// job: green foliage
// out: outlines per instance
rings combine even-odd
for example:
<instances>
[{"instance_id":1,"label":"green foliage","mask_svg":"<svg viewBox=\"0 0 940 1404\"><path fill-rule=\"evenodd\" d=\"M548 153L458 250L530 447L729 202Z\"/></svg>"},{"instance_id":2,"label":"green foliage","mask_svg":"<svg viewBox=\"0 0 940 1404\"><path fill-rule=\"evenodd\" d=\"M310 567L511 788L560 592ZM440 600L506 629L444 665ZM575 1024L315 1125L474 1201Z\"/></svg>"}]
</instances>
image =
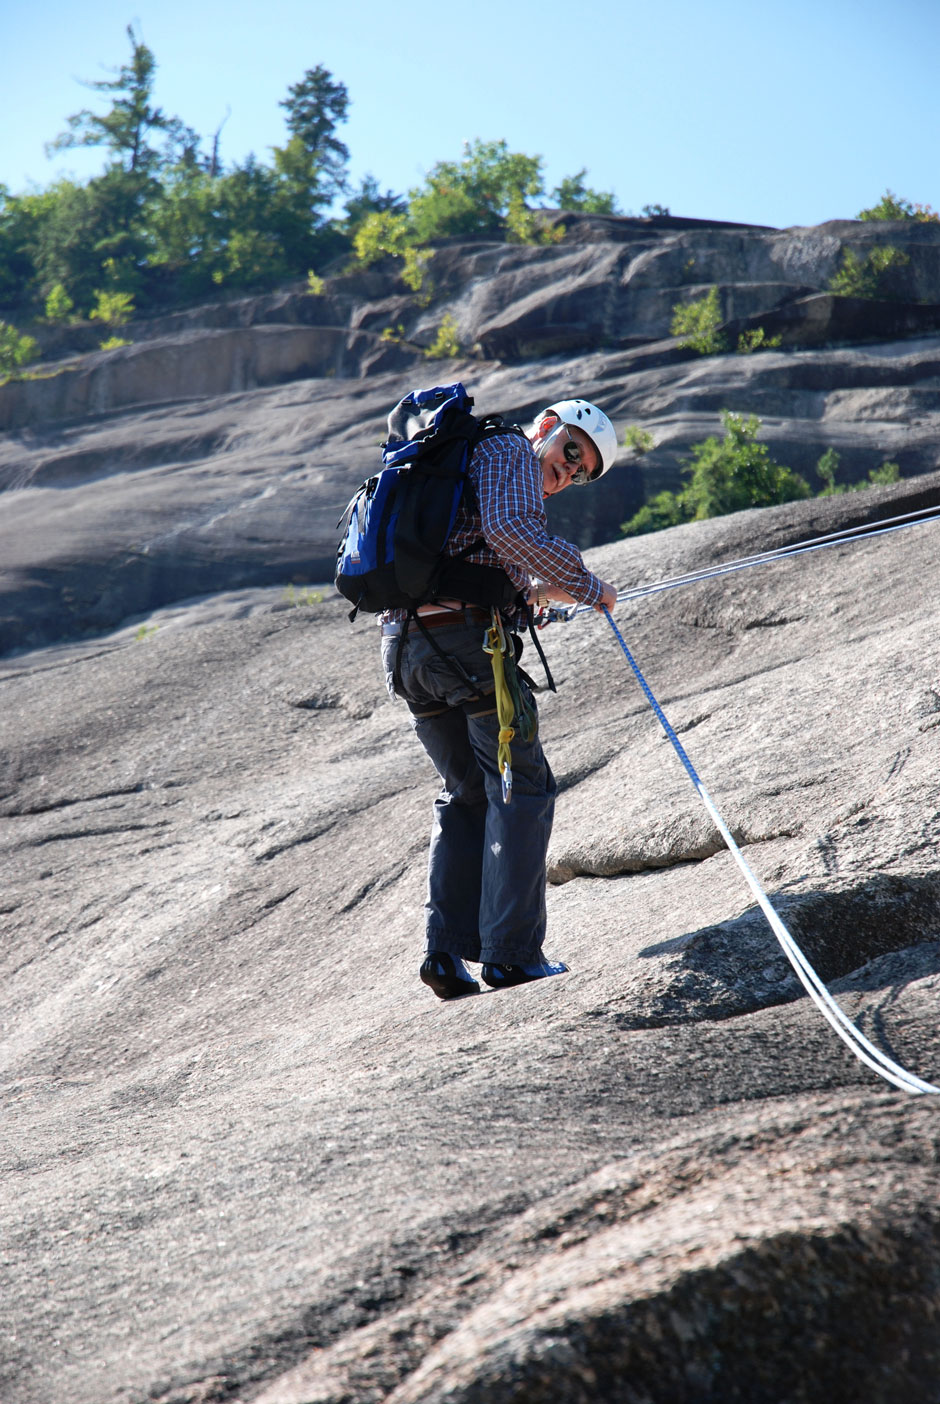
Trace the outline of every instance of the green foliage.
<instances>
[{"instance_id":1,"label":"green foliage","mask_svg":"<svg viewBox=\"0 0 940 1404\"><path fill-rule=\"evenodd\" d=\"M370 212L362 220L353 238L353 246L356 259L361 266L368 266L386 255L403 258L402 281L416 294L419 305L427 305L431 296L431 286L428 280L428 268L432 255L416 247L407 215L389 210Z\"/></svg>"},{"instance_id":2,"label":"green foliage","mask_svg":"<svg viewBox=\"0 0 940 1404\"><path fill-rule=\"evenodd\" d=\"M512 203L524 206L526 199L541 195L544 189L541 158L510 152L505 140L485 142L478 139L464 144L462 159L456 162L438 162L428 173L424 186L409 192L409 216L416 243L423 244L433 239L460 235L501 233Z\"/></svg>"},{"instance_id":3,"label":"green foliage","mask_svg":"<svg viewBox=\"0 0 940 1404\"><path fill-rule=\"evenodd\" d=\"M206 170L186 167L174 170L163 184L160 197L151 207L148 225L148 261L156 286L174 291L178 297L187 298L204 294L222 282L227 272L227 244L232 225L230 202L231 187L227 178L211 176Z\"/></svg>"},{"instance_id":4,"label":"green foliage","mask_svg":"<svg viewBox=\"0 0 940 1404\"><path fill-rule=\"evenodd\" d=\"M880 201L872 207L860 211L855 218L864 221L899 221L940 222L940 215L928 205L913 204L905 199L899 197L887 189Z\"/></svg>"},{"instance_id":5,"label":"green foliage","mask_svg":"<svg viewBox=\"0 0 940 1404\"><path fill-rule=\"evenodd\" d=\"M128 25L126 32L131 46L131 60L116 70L114 78L84 82L84 86L110 99L110 108L104 115L85 109L67 118L68 129L53 140L47 148L49 153L82 146L105 146L126 173L148 175L195 145L199 138L177 118L171 118L151 104L156 70L155 56ZM163 154L150 144L152 135L161 132L164 138Z\"/></svg>"},{"instance_id":6,"label":"green foliage","mask_svg":"<svg viewBox=\"0 0 940 1404\"><path fill-rule=\"evenodd\" d=\"M99 320L112 328L124 325L133 314L134 308L133 300L129 293L117 291L96 290L96 304L89 313L89 319Z\"/></svg>"},{"instance_id":7,"label":"green foliage","mask_svg":"<svg viewBox=\"0 0 940 1404\"><path fill-rule=\"evenodd\" d=\"M722 319L717 285L713 286L703 298L689 302L674 304L672 311L671 334L681 338L680 345L685 348L692 349L703 355L716 354L726 349L725 340L718 331Z\"/></svg>"},{"instance_id":8,"label":"green foliage","mask_svg":"<svg viewBox=\"0 0 940 1404\"><path fill-rule=\"evenodd\" d=\"M361 266L368 266L386 255L403 256L412 243L412 235L407 215L389 210L370 212L362 220L353 239L353 246L356 259Z\"/></svg>"},{"instance_id":9,"label":"green foliage","mask_svg":"<svg viewBox=\"0 0 940 1404\"><path fill-rule=\"evenodd\" d=\"M32 247L36 234L35 215L24 200L11 196L6 187L0 185L0 305L9 308L18 307L27 302L27 291L34 274Z\"/></svg>"},{"instance_id":10,"label":"green foliage","mask_svg":"<svg viewBox=\"0 0 940 1404\"><path fill-rule=\"evenodd\" d=\"M255 228L268 239L274 252L272 261L281 266L277 276L282 277L293 268L309 266L318 256L320 245L315 229L333 196L332 178L325 176L319 164L317 155L306 147L299 136L293 136L284 148L273 147L274 171L263 175L262 181L268 188L268 206L257 206L254 216ZM262 273L263 280L271 282L274 276Z\"/></svg>"},{"instance_id":11,"label":"green foliage","mask_svg":"<svg viewBox=\"0 0 940 1404\"><path fill-rule=\"evenodd\" d=\"M509 242L536 245L553 245L562 242L565 236L565 229L563 225L553 225L547 222L541 212L529 208L520 197L513 195L505 219L506 236Z\"/></svg>"},{"instance_id":12,"label":"green foliage","mask_svg":"<svg viewBox=\"0 0 940 1404\"><path fill-rule=\"evenodd\" d=\"M830 280L828 290L835 295L860 298L876 298L884 295L883 279L892 268L900 267L909 263L909 256L893 246L885 245L872 249L863 260L849 248L844 249L840 267Z\"/></svg>"},{"instance_id":13,"label":"green foliage","mask_svg":"<svg viewBox=\"0 0 940 1404\"><path fill-rule=\"evenodd\" d=\"M628 536L646 534L678 525L690 518L686 515L683 494L664 490L658 493L627 521L622 524L621 531Z\"/></svg>"},{"instance_id":14,"label":"green foliage","mask_svg":"<svg viewBox=\"0 0 940 1404\"><path fill-rule=\"evenodd\" d=\"M427 305L432 295L432 286L428 280L427 270L432 256L414 247L407 247L404 252L404 261L401 276L403 282L416 294L419 305Z\"/></svg>"},{"instance_id":15,"label":"green foliage","mask_svg":"<svg viewBox=\"0 0 940 1404\"><path fill-rule=\"evenodd\" d=\"M348 198L344 206L346 217L343 226L348 235L352 237L365 218L372 213L404 214L407 210L407 202L389 189L382 195L377 179L372 174L366 174L361 180L359 189Z\"/></svg>"},{"instance_id":16,"label":"green foliage","mask_svg":"<svg viewBox=\"0 0 940 1404\"><path fill-rule=\"evenodd\" d=\"M777 348L781 345L781 336L767 337L764 328L760 327L746 330L740 334L737 344L738 353L749 354L761 350Z\"/></svg>"},{"instance_id":17,"label":"green foliage","mask_svg":"<svg viewBox=\"0 0 940 1404\"><path fill-rule=\"evenodd\" d=\"M145 214L148 180L115 166L83 186L69 180L60 180L45 191L12 199L0 218L18 249L13 255L20 275L18 302L41 309L50 290L59 284L76 307L88 306L102 280L134 293L140 284L146 257Z\"/></svg>"},{"instance_id":18,"label":"green foliage","mask_svg":"<svg viewBox=\"0 0 940 1404\"><path fill-rule=\"evenodd\" d=\"M306 269L348 247L343 234L324 220L324 213L345 180L346 147L335 137L335 126L345 118L348 95L321 66L308 72L284 100L288 137L284 146L274 148L270 165L252 157L223 173L218 157L218 132L210 159L199 154L200 138L176 118L167 117L153 102L155 58L130 27L131 57L112 77L86 85L107 102L103 111L84 110L69 117L67 129L52 145L57 150L78 146L103 146L108 162L103 174L83 184L62 180L46 191L15 198L0 191L0 302L37 308L57 284L76 306L88 306L102 286L129 294L145 306L189 299L226 287L260 287L302 275Z\"/></svg>"},{"instance_id":19,"label":"green foliage","mask_svg":"<svg viewBox=\"0 0 940 1404\"><path fill-rule=\"evenodd\" d=\"M457 336L457 324L453 316L449 313L445 313L434 339L425 352L426 358L440 359L459 357L462 349Z\"/></svg>"},{"instance_id":20,"label":"green foliage","mask_svg":"<svg viewBox=\"0 0 940 1404\"><path fill-rule=\"evenodd\" d=\"M45 317L50 322L67 322L74 309L74 303L61 283L55 283L45 298L44 309Z\"/></svg>"},{"instance_id":21,"label":"green foliage","mask_svg":"<svg viewBox=\"0 0 940 1404\"><path fill-rule=\"evenodd\" d=\"M625 446L638 455L643 455L654 448L655 442L652 434L638 425L629 425L625 431L624 440Z\"/></svg>"},{"instance_id":22,"label":"green foliage","mask_svg":"<svg viewBox=\"0 0 940 1404\"><path fill-rule=\"evenodd\" d=\"M105 339L99 343L100 349L105 350L114 349L133 344L129 339L114 335Z\"/></svg>"},{"instance_id":23,"label":"green foliage","mask_svg":"<svg viewBox=\"0 0 940 1404\"><path fill-rule=\"evenodd\" d=\"M840 267L830 280L828 287L830 292L838 296L872 297L874 292L874 281L866 265L866 261L859 258L852 250L847 248L843 252Z\"/></svg>"},{"instance_id":24,"label":"green foliage","mask_svg":"<svg viewBox=\"0 0 940 1404\"><path fill-rule=\"evenodd\" d=\"M758 443L756 437L761 422L757 416L742 417L723 409L721 417L725 432L723 440L713 436L692 447L690 457L683 461L683 471L691 480L679 493L661 492L621 527L626 535L635 535L688 521L709 518L748 508L766 506L811 496L809 486L801 476L772 460L766 445Z\"/></svg>"},{"instance_id":25,"label":"green foliage","mask_svg":"<svg viewBox=\"0 0 940 1404\"><path fill-rule=\"evenodd\" d=\"M583 168L574 175L565 177L552 193L552 198L559 209L566 211L578 211L591 214L613 215L619 213L615 197L612 192L600 192L586 185L585 180L587 169Z\"/></svg>"},{"instance_id":26,"label":"green foliage","mask_svg":"<svg viewBox=\"0 0 940 1404\"><path fill-rule=\"evenodd\" d=\"M35 339L28 335L20 334L15 327L5 321L0 321L0 377L7 378L13 377L24 366L38 358L39 354L39 346Z\"/></svg>"},{"instance_id":27,"label":"green foliage","mask_svg":"<svg viewBox=\"0 0 940 1404\"><path fill-rule=\"evenodd\" d=\"M823 481L825 485L818 495L823 496L839 495L845 491L844 486L838 486L835 481L835 476L841 460L837 451L830 447L818 459L816 466L816 472Z\"/></svg>"},{"instance_id":28,"label":"green foliage","mask_svg":"<svg viewBox=\"0 0 940 1404\"><path fill-rule=\"evenodd\" d=\"M318 64L314 69L306 71L302 80L288 89L288 97L278 104L287 111L286 125L291 136L308 155L317 174L317 183L324 203L329 203L346 185L345 169L349 159L349 150L335 135L337 124L346 121L349 102L348 92L343 82L335 82L328 70Z\"/></svg>"},{"instance_id":29,"label":"green foliage","mask_svg":"<svg viewBox=\"0 0 940 1404\"><path fill-rule=\"evenodd\" d=\"M563 225L554 225L536 202L544 192L541 158L510 150L505 141L470 141L458 160L438 162L407 199L381 188L370 174L346 200L344 217L330 216L330 206L347 191L348 149L336 134L348 115L348 90L321 65L308 69L282 100L287 136L264 163L253 156L226 168L219 159L219 128L206 155L200 136L154 102L156 59L133 24L126 29L130 55L104 78L86 83L96 102L71 115L50 149L100 148L104 155L104 171L87 181L60 180L48 188L14 196L0 185L0 306L64 323L75 309L96 306L99 293L124 294L140 310L194 301L219 290L256 289L299 278L352 249L361 268L386 254L402 259L402 279L421 306L431 299L428 243L441 237L482 235L536 244L553 244L564 237ZM583 168L557 189L564 207L599 212L614 211L613 195L589 188Z\"/></svg>"},{"instance_id":30,"label":"green foliage","mask_svg":"<svg viewBox=\"0 0 940 1404\"><path fill-rule=\"evenodd\" d=\"M306 291L312 295L317 296L322 296L325 291L325 281L322 277L317 275L313 269L309 269L307 273L306 286Z\"/></svg>"},{"instance_id":31,"label":"green foliage","mask_svg":"<svg viewBox=\"0 0 940 1404\"><path fill-rule=\"evenodd\" d=\"M818 495L822 497L838 495L861 490L874 486L889 485L899 481L900 469L898 463L891 461L884 461L880 466L869 471L867 479L848 484L836 484L835 477L840 461L840 455L830 447L817 461L816 470L825 485Z\"/></svg>"},{"instance_id":32,"label":"green foliage","mask_svg":"<svg viewBox=\"0 0 940 1404\"><path fill-rule=\"evenodd\" d=\"M641 212L643 216L648 218L661 217L668 217L670 214L670 208L661 204L656 203L643 206Z\"/></svg>"},{"instance_id":33,"label":"green foliage","mask_svg":"<svg viewBox=\"0 0 940 1404\"><path fill-rule=\"evenodd\" d=\"M294 584L290 583L285 589L285 598L288 605L293 608L305 606L311 606L322 603L324 598L322 592L317 591L307 588L300 591L296 591Z\"/></svg>"},{"instance_id":34,"label":"green foliage","mask_svg":"<svg viewBox=\"0 0 940 1404\"><path fill-rule=\"evenodd\" d=\"M810 496L810 489L805 480L788 468L772 461L767 446L755 440L762 421L756 416L741 417L723 409L720 416L726 432L723 441L711 436L702 443L693 446L688 464L691 480L685 491L691 518L702 519L752 507L766 506Z\"/></svg>"}]
</instances>

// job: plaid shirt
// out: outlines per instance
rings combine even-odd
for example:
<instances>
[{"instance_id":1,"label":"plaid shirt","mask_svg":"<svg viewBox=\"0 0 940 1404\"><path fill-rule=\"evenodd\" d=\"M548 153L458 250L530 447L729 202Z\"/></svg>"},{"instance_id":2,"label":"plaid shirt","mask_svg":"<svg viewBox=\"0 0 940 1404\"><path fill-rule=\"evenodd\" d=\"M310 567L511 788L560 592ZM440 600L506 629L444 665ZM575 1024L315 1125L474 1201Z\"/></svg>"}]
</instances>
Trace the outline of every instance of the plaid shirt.
<instances>
[{"instance_id":1,"label":"plaid shirt","mask_svg":"<svg viewBox=\"0 0 940 1404\"><path fill-rule=\"evenodd\" d=\"M501 568L521 591L527 590L535 578L543 585L559 587L583 604L597 604L602 598L602 581L586 568L577 546L549 533L543 497L542 468L531 446L518 435L510 434L483 439L472 453L468 470L476 495L475 509L462 500L453 530L445 548L453 556L482 536L486 544L466 556L467 561ZM383 621L404 620L408 612L398 609L381 616Z\"/></svg>"}]
</instances>

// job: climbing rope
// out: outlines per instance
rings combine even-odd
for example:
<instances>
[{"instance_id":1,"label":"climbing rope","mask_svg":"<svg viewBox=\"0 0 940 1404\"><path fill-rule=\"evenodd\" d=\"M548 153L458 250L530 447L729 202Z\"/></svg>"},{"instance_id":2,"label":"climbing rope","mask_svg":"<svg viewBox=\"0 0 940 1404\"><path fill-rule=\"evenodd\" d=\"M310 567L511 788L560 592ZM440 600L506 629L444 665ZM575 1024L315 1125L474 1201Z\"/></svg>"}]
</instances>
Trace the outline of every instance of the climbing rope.
<instances>
[{"instance_id":1,"label":"climbing rope","mask_svg":"<svg viewBox=\"0 0 940 1404\"><path fill-rule=\"evenodd\" d=\"M940 519L940 505L882 520L877 524L865 523L804 541L712 566L702 568L656 582L627 589L618 593L617 602L622 603L756 566L861 539L867 539ZM541 626L549 622L562 622L594 612L592 606L555 607L544 611L537 622Z\"/></svg>"},{"instance_id":2,"label":"climbing rope","mask_svg":"<svg viewBox=\"0 0 940 1404\"><path fill-rule=\"evenodd\" d=\"M857 1057L880 1076L900 1089L915 1094L940 1094L940 1088L922 1080L898 1065L868 1040L838 1005L789 932L744 858L735 840L697 774L688 756L638 666L610 612L605 608L603 612L640 686L711 817L748 884L773 931L805 989L837 1034Z\"/></svg>"}]
</instances>

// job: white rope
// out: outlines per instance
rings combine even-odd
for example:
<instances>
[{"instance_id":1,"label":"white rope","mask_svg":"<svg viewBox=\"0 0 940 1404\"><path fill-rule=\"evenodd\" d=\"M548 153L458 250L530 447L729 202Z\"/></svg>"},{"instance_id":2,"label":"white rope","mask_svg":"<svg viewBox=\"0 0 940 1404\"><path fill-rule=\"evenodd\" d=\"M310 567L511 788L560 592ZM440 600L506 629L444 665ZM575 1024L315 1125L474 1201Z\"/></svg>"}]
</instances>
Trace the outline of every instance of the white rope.
<instances>
[{"instance_id":1,"label":"white rope","mask_svg":"<svg viewBox=\"0 0 940 1404\"><path fill-rule=\"evenodd\" d=\"M900 1089L913 1094L940 1094L940 1089L908 1072L871 1043L841 1009L789 932L744 858L735 840L697 774L677 735L668 721L625 642L608 609L604 613L643 691L733 857L741 870L761 909L806 991L838 1035L858 1058L880 1076Z\"/></svg>"},{"instance_id":2,"label":"white rope","mask_svg":"<svg viewBox=\"0 0 940 1404\"><path fill-rule=\"evenodd\" d=\"M837 545L878 536L940 519L940 505L882 520L878 526L865 523L825 535L717 565L705 567L649 584L634 587L618 592L617 602L622 603L745 569ZM553 611L553 617L567 620L593 612L594 606L578 606L572 609Z\"/></svg>"}]
</instances>

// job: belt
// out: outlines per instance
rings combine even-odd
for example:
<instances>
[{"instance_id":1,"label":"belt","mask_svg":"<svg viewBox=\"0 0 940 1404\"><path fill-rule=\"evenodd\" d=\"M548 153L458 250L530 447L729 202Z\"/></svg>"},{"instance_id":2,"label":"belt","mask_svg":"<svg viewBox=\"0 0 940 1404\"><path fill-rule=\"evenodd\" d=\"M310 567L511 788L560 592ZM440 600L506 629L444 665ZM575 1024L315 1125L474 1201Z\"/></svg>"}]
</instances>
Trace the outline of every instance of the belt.
<instances>
[{"instance_id":1,"label":"belt","mask_svg":"<svg viewBox=\"0 0 940 1404\"><path fill-rule=\"evenodd\" d=\"M489 623L490 617L488 612L476 606L465 606L462 610L444 609L424 612L420 613L420 623L415 619L407 620L407 632L419 632L424 629L452 626L461 623L465 618L477 623ZM403 629L403 621L382 624L382 636L399 636Z\"/></svg>"}]
</instances>

